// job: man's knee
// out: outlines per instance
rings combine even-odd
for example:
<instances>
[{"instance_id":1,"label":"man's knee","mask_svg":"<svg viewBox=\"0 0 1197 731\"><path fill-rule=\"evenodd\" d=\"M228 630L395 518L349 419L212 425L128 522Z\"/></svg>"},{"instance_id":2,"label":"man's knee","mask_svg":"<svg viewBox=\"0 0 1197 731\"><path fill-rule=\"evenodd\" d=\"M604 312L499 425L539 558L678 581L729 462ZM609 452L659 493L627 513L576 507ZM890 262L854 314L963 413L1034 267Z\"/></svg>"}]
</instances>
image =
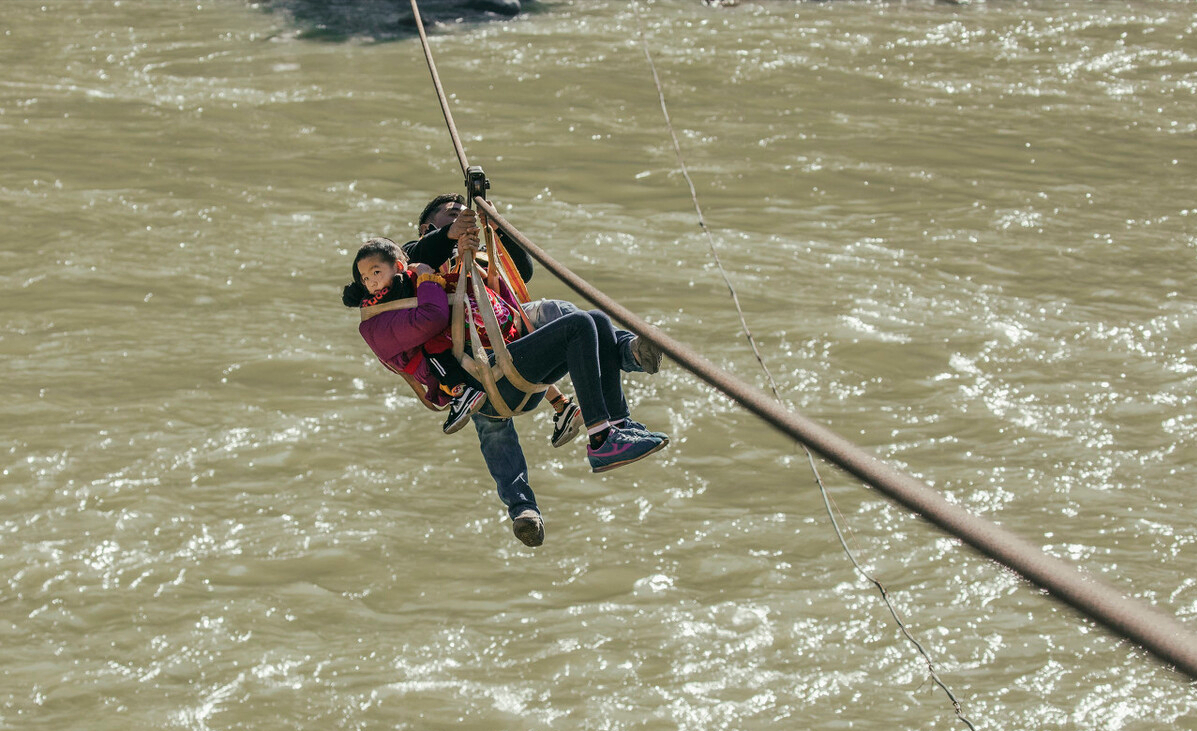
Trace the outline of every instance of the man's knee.
<instances>
[{"instance_id":1,"label":"man's knee","mask_svg":"<svg viewBox=\"0 0 1197 731\"><path fill-rule=\"evenodd\" d=\"M532 323L534 327L539 327L572 313L579 312L578 308L570 302L562 300L543 299L523 304L523 308L528 318Z\"/></svg>"}]
</instances>

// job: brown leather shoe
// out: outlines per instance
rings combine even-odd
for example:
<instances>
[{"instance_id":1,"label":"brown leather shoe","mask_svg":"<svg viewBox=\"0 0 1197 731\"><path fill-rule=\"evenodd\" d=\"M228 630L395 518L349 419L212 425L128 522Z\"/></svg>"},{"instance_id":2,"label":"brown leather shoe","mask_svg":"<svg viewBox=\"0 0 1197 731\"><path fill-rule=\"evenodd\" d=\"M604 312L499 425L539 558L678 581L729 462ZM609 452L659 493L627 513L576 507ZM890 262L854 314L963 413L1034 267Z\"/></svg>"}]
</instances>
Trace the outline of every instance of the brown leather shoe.
<instances>
[{"instance_id":1,"label":"brown leather shoe","mask_svg":"<svg viewBox=\"0 0 1197 731\"><path fill-rule=\"evenodd\" d=\"M630 343L631 354L646 374L654 374L658 372L661 364L663 353L657 345L637 334Z\"/></svg>"},{"instance_id":2,"label":"brown leather shoe","mask_svg":"<svg viewBox=\"0 0 1197 731\"><path fill-rule=\"evenodd\" d=\"M513 533L521 542L530 547L536 547L542 545L544 538L544 529L543 522L539 513L531 509L526 509L513 519Z\"/></svg>"}]
</instances>

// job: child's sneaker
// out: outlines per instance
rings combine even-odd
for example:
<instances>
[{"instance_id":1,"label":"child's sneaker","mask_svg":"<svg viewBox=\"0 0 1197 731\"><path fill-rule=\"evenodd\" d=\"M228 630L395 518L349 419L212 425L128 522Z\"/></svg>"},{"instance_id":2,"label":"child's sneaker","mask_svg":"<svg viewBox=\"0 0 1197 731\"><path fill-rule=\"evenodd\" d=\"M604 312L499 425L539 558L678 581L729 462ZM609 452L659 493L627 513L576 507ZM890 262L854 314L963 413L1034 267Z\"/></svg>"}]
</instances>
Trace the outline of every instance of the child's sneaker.
<instances>
[{"instance_id":1,"label":"child's sneaker","mask_svg":"<svg viewBox=\"0 0 1197 731\"><path fill-rule=\"evenodd\" d=\"M628 429L645 433L656 437L662 440L666 446L669 444L669 437L666 433L649 430L644 424L633 420L629 416L617 427L623 429Z\"/></svg>"},{"instance_id":2,"label":"child's sneaker","mask_svg":"<svg viewBox=\"0 0 1197 731\"><path fill-rule=\"evenodd\" d=\"M582 426L581 410L573 400L569 399L562 411L553 417L554 429L551 439L552 447L560 447L570 442L580 433Z\"/></svg>"},{"instance_id":3,"label":"child's sneaker","mask_svg":"<svg viewBox=\"0 0 1197 731\"><path fill-rule=\"evenodd\" d=\"M450 435L461 429L469 420L472 415L482 408L486 401L486 396L485 392L466 386L461 395L456 397L450 402L448 415L443 425L443 432Z\"/></svg>"},{"instance_id":4,"label":"child's sneaker","mask_svg":"<svg viewBox=\"0 0 1197 731\"><path fill-rule=\"evenodd\" d=\"M601 473L637 461L658 451L665 446L664 441L651 434L611 427L605 442L598 449L588 446L587 451L590 464L594 473Z\"/></svg>"}]
</instances>

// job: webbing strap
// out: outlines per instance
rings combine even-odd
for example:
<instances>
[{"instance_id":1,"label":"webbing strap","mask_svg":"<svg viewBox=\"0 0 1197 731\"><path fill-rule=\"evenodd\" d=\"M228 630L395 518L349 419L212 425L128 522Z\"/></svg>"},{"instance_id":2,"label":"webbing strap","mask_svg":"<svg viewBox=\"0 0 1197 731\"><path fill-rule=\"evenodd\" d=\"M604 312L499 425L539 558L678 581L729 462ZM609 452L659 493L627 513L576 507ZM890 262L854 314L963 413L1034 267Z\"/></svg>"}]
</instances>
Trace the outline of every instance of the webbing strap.
<instances>
[{"instance_id":1,"label":"webbing strap","mask_svg":"<svg viewBox=\"0 0 1197 731\"><path fill-rule=\"evenodd\" d=\"M405 309L412 309L418 306L418 299L413 297L397 300L360 308L361 314L361 321L365 321L383 312Z\"/></svg>"},{"instance_id":2,"label":"webbing strap","mask_svg":"<svg viewBox=\"0 0 1197 731\"><path fill-rule=\"evenodd\" d=\"M525 303L531 300L527 286L503 244L501 238L495 235L493 229L487 223L487 231L488 249L497 265L498 273L506 283L519 303ZM485 213L482 220L486 221Z\"/></svg>"},{"instance_id":3,"label":"webbing strap","mask_svg":"<svg viewBox=\"0 0 1197 731\"><path fill-rule=\"evenodd\" d=\"M484 240L486 249L496 261L487 267L486 272L486 283L489 288L496 292L500 292L500 277L501 265L494 249L494 239L493 230L487 224L485 218L485 214L483 214L480 221L482 229L484 233Z\"/></svg>"},{"instance_id":4,"label":"webbing strap","mask_svg":"<svg viewBox=\"0 0 1197 731\"><path fill-rule=\"evenodd\" d=\"M482 271L476 262L470 261L469 265L473 268L474 276L470 277L474 290L476 302L488 301L488 307L478 306L487 332L499 334L497 338L492 335L491 343L497 366L508 380L517 388L528 394L542 392L548 388L548 384L535 384L528 381L519 373L515 366L501 334L493 306L489 306L489 296L482 284ZM476 329L471 323L471 331L476 333ZM522 312L522 307L515 308Z\"/></svg>"},{"instance_id":5,"label":"webbing strap","mask_svg":"<svg viewBox=\"0 0 1197 731\"><path fill-rule=\"evenodd\" d=\"M522 413L533 395L547 390L549 384L535 384L528 381L518 372L504 343L491 301L484 285L486 275L474 260L473 253L467 251L461 258L462 269L454 295L451 310L451 331L454 355L462 365L484 388L492 407L498 416L508 418ZM496 361L494 365L465 353L464 344L467 331L474 355L487 354L473 319L467 316L468 309L466 285L462 281L467 278L472 285L475 301L487 332L493 333L491 345ZM497 381L504 377L523 393L523 397L513 409L499 391Z\"/></svg>"},{"instance_id":6,"label":"webbing strap","mask_svg":"<svg viewBox=\"0 0 1197 731\"><path fill-rule=\"evenodd\" d=\"M487 221L485 212L481 212L488 252L493 263L487 262L488 286L496 292L500 291L497 280L501 280L519 303L527 303L531 299L525 283L506 250L500 238L495 233L493 228ZM517 309L527 334L536 329L521 306ZM476 256L475 261L481 258Z\"/></svg>"}]
</instances>

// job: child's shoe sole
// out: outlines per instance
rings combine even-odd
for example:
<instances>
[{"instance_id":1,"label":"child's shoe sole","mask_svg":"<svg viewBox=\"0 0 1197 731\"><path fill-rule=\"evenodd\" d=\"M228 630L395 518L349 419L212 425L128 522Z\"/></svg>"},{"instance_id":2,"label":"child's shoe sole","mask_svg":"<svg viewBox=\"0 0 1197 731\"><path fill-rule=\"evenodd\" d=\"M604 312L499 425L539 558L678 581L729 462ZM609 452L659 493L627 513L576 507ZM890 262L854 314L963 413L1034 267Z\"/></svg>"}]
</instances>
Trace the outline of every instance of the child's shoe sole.
<instances>
[{"instance_id":1,"label":"child's shoe sole","mask_svg":"<svg viewBox=\"0 0 1197 731\"><path fill-rule=\"evenodd\" d=\"M558 448L572 441L581 432L582 422L580 408L571 400L567 405L564 412L558 417L554 417L554 432L551 438L552 447ZM556 425L559 419L564 422L560 425Z\"/></svg>"},{"instance_id":2,"label":"child's shoe sole","mask_svg":"<svg viewBox=\"0 0 1197 731\"><path fill-rule=\"evenodd\" d=\"M478 392L465 414L454 423L444 425L442 429L445 435L454 434L461 429L469 422L471 417L475 414L485 405L487 398L485 392Z\"/></svg>"}]
</instances>

